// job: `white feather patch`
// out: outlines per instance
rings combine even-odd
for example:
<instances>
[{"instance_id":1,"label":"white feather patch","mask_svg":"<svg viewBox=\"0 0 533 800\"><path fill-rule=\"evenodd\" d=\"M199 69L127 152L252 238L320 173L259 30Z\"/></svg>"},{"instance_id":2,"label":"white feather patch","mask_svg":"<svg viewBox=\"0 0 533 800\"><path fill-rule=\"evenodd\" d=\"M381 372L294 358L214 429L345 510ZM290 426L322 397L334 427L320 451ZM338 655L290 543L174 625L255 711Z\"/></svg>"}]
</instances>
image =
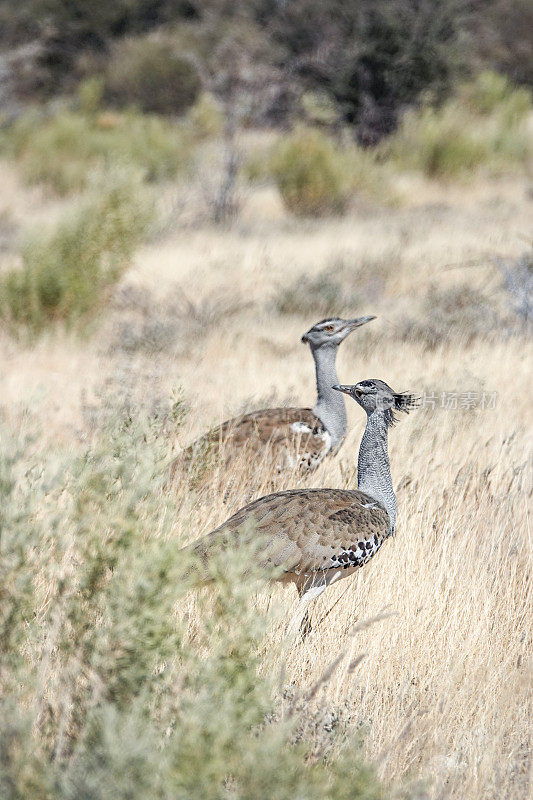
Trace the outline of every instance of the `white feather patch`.
<instances>
[{"instance_id":1,"label":"white feather patch","mask_svg":"<svg viewBox=\"0 0 533 800\"><path fill-rule=\"evenodd\" d=\"M296 433L303 434L307 434L312 433L312 429L309 426L302 422L295 422L290 425L291 430Z\"/></svg>"}]
</instances>

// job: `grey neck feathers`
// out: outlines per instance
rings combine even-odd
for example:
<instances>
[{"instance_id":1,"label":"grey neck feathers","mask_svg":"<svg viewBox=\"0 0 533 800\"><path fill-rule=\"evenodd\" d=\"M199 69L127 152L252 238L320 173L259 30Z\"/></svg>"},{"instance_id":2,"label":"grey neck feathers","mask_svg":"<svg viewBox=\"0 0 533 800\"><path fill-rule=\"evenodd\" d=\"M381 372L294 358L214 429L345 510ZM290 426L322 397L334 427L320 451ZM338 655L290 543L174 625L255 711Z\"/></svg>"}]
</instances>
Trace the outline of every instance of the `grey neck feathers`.
<instances>
[{"instance_id":1,"label":"grey neck feathers","mask_svg":"<svg viewBox=\"0 0 533 800\"><path fill-rule=\"evenodd\" d=\"M393 533L396 517L396 500L392 483L387 446L387 425L383 411L377 410L367 416L367 422L360 446L358 461L358 489L368 494L381 503L387 511L390 521L390 533Z\"/></svg>"},{"instance_id":2,"label":"grey neck feathers","mask_svg":"<svg viewBox=\"0 0 533 800\"><path fill-rule=\"evenodd\" d=\"M347 422L345 404L343 395L332 388L338 381L335 364L337 349L336 345L326 345L312 350L316 371L317 401L313 409L314 414L320 419L331 437L331 446L334 450L339 447L343 440L346 432Z\"/></svg>"}]
</instances>

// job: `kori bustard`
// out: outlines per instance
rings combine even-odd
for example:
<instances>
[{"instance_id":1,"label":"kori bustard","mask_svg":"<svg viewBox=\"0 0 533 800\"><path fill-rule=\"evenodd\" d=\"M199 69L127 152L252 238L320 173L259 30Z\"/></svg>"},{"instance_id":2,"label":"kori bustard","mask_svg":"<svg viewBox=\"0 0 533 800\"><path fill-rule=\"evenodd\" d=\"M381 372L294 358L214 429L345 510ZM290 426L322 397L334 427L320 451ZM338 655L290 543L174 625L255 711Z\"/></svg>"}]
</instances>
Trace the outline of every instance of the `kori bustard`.
<instances>
[{"instance_id":1,"label":"kori bustard","mask_svg":"<svg viewBox=\"0 0 533 800\"><path fill-rule=\"evenodd\" d=\"M387 445L388 431L394 420L396 411L408 412L417 404L413 394L395 393L383 380L362 380L355 385L335 385L333 390L350 395L366 412L367 420L359 451L357 489L306 489L278 492L261 498L245 506L220 526L185 549L191 550L206 567L210 556L220 548L232 548L252 527L264 544L259 560L266 570L278 568L276 580L295 582L301 599L293 621L303 622L309 602L323 592L333 581L351 574L370 560L377 552L386 538L394 532L396 517L396 500L391 477Z\"/></svg>"},{"instance_id":2,"label":"kori bustard","mask_svg":"<svg viewBox=\"0 0 533 800\"><path fill-rule=\"evenodd\" d=\"M338 381L336 370L336 358L339 345L355 330L376 317L365 316L355 319L332 318L319 321L303 335L301 341L309 345L315 363L317 398L313 408L267 408L231 419L212 429L185 449L171 464L171 475L212 449L222 447L226 464L245 447L252 458L267 452L273 457L278 468L296 467L304 471L314 469L327 455L337 453L343 442L346 433L347 421L344 399L332 388Z\"/></svg>"}]
</instances>

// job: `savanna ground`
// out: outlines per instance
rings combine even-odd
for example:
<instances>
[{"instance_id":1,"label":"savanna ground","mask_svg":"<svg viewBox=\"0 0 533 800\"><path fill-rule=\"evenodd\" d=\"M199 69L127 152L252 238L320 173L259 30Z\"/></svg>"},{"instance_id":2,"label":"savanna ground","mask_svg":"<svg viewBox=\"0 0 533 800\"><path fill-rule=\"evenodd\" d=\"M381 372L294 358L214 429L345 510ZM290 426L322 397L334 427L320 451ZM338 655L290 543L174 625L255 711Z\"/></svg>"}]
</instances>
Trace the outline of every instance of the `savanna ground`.
<instances>
[{"instance_id":1,"label":"savanna ground","mask_svg":"<svg viewBox=\"0 0 533 800\"><path fill-rule=\"evenodd\" d=\"M299 337L324 314L377 314L377 319L347 340L338 353L338 375L344 384L370 377L384 378L395 390L413 390L425 399L421 407L393 427L388 441L400 512L395 535L365 569L327 591L312 608L313 635L285 653L282 634L297 602L294 588L264 588L252 596L256 611L267 619L267 632L259 647L259 673L275 675L281 698L313 689L309 706L327 710L329 722L361 733L363 752L388 790L429 798L526 798L531 790L531 470L531 341L510 310L497 260L518 258L530 245L533 198L529 181L519 175L444 185L414 176L396 179L400 203L388 207L363 201L343 217L299 221L288 216L272 186L248 189L240 218L229 230L206 224L164 226L138 252L93 329L82 338L55 330L30 344L1 332L1 411L7 436L31 435L25 463L29 473L65 453L84 455L93 447L112 413L140 414L164 421L159 476L175 453L210 426L243 409L283 403L311 405L315 393L312 359ZM349 433L341 452L310 476L274 475L260 464L248 464L176 485L174 492L155 481L152 501L169 507L170 522L143 534L148 539L162 537L176 547L215 526L248 501L276 487L354 487L357 449L365 421L358 406L348 405ZM13 166L1 164L2 204L16 224L56 219L71 200L50 200L40 188L24 188ZM183 620L192 643L206 611L206 598L192 593L178 601L176 619ZM60 705L53 633L43 662L50 707ZM54 580L44 575L37 582L50 581L39 612L44 625ZM163 206L182 209L173 189L164 189ZM353 626L384 612L389 615L354 633ZM323 677L330 664L342 654L335 670Z\"/></svg>"}]
</instances>

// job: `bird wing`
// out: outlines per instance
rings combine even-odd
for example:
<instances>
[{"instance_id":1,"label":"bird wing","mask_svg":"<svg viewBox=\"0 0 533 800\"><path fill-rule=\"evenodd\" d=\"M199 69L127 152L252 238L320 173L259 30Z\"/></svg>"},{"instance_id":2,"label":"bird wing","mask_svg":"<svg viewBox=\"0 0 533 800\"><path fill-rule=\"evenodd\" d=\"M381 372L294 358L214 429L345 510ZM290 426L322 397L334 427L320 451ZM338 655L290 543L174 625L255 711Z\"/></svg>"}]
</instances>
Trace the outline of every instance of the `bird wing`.
<instances>
[{"instance_id":1,"label":"bird wing","mask_svg":"<svg viewBox=\"0 0 533 800\"><path fill-rule=\"evenodd\" d=\"M382 505L368 495L357 490L315 489L302 489L276 493L259 499L242 508L218 528L193 544L194 550L205 559L209 557L209 551L218 546L228 547L237 542L252 526L256 535L265 541L260 557L264 567L280 567L287 573L308 574L339 567L360 566L372 557L388 534L390 525L389 517Z\"/></svg>"},{"instance_id":2,"label":"bird wing","mask_svg":"<svg viewBox=\"0 0 533 800\"><path fill-rule=\"evenodd\" d=\"M258 453L270 448L274 453L281 449L287 450L294 463L307 468L317 466L330 448L330 438L323 424L309 408L273 408L253 412L228 420L209 431L193 443L176 459L171 468L174 473L179 465L185 466L196 456L210 452L214 446L223 448L226 464L231 458L233 448L245 448L252 453Z\"/></svg>"}]
</instances>

